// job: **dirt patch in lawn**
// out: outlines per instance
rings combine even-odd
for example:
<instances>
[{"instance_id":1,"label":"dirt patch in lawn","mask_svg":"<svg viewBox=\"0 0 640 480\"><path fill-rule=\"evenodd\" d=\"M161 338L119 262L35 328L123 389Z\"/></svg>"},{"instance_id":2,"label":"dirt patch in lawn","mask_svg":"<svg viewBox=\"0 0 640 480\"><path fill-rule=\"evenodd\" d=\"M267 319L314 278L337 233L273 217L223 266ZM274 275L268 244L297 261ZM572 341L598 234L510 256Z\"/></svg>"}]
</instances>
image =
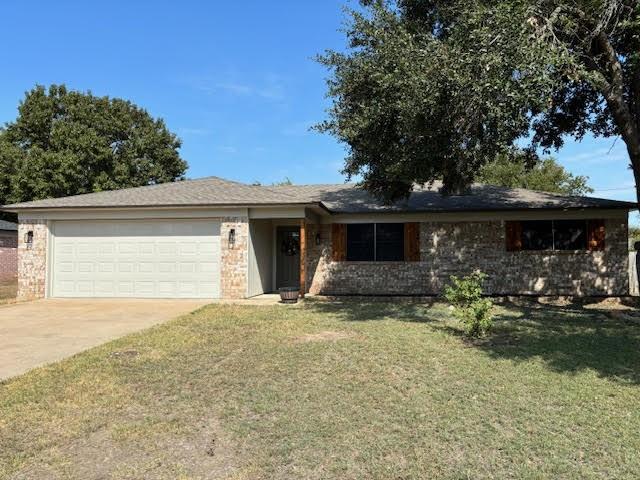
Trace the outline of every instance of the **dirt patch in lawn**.
<instances>
[{"instance_id":1,"label":"dirt patch in lawn","mask_svg":"<svg viewBox=\"0 0 640 480\"><path fill-rule=\"evenodd\" d=\"M15 478L23 479L60 478L81 478L87 480L118 478L170 479L176 478L205 479L228 478L239 472L236 448L214 419L199 422L197 427L191 432L183 432L179 435L154 432L152 428L145 432L144 428L131 427L134 432L123 433L107 427L94 432L87 437L64 445L57 445L55 451L50 453L50 457L17 474Z\"/></svg>"},{"instance_id":2,"label":"dirt patch in lawn","mask_svg":"<svg viewBox=\"0 0 640 480\"><path fill-rule=\"evenodd\" d=\"M295 343L323 342L337 341L350 338L354 338L355 336L352 332L338 331L323 331L321 332L312 334L310 333L299 336L294 339Z\"/></svg>"}]
</instances>

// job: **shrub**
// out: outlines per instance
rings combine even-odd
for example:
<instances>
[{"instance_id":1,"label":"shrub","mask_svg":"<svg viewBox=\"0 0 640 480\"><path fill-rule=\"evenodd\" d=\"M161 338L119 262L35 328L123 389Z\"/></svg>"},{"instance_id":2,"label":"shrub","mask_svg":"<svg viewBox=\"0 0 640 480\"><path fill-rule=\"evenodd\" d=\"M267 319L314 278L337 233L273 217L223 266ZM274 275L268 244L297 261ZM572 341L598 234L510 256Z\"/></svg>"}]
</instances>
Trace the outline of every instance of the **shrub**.
<instances>
[{"instance_id":1,"label":"shrub","mask_svg":"<svg viewBox=\"0 0 640 480\"><path fill-rule=\"evenodd\" d=\"M492 317L492 310L493 304L490 299L482 297L482 287L486 274L479 272L475 272L470 275L460 278L456 276L451 277L451 284L445 287L444 296L449 303L454 307L454 314L461 322L467 335L473 337L479 337L485 335L491 328L493 324Z\"/></svg>"}]
</instances>

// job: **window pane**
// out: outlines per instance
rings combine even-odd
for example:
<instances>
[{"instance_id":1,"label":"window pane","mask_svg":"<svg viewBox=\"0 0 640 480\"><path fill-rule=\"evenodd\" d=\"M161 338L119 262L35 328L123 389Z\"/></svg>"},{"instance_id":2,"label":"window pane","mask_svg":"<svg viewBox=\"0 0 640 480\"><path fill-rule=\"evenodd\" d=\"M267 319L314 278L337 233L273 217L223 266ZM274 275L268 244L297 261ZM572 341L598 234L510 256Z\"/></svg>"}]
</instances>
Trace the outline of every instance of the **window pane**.
<instances>
[{"instance_id":1,"label":"window pane","mask_svg":"<svg viewBox=\"0 0 640 480\"><path fill-rule=\"evenodd\" d=\"M554 221L554 248L557 250L584 250L587 246L587 224L586 220L564 220L560 221Z\"/></svg>"},{"instance_id":2,"label":"window pane","mask_svg":"<svg viewBox=\"0 0 640 480\"><path fill-rule=\"evenodd\" d=\"M374 261L374 224L347 224L347 261Z\"/></svg>"},{"instance_id":3,"label":"window pane","mask_svg":"<svg viewBox=\"0 0 640 480\"><path fill-rule=\"evenodd\" d=\"M522 221L522 250L547 250L553 248L553 238L552 221Z\"/></svg>"},{"instance_id":4,"label":"window pane","mask_svg":"<svg viewBox=\"0 0 640 480\"><path fill-rule=\"evenodd\" d=\"M380 223L376 225L376 261L404 261L404 224L400 223Z\"/></svg>"}]
</instances>

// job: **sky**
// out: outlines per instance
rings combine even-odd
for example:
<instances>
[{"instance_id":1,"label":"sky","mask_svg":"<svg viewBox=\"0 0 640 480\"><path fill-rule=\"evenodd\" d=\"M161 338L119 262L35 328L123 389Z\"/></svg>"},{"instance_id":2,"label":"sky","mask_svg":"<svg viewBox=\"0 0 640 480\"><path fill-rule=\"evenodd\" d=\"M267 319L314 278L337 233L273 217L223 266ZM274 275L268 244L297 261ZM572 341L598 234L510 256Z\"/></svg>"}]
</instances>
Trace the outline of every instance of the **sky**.
<instances>
[{"instance_id":1,"label":"sky","mask_svg":"<svg viewBox=\"0 0 640 480\"><path fill-rule=\"evenodd\" d=\"M7 2L3 6L0 34L0 124L14 120L25 92L37 84L63 83L73 89L128 99L148 110L152 116L164 118L168 128L179 136L183 143L180 154L189 164L187 178L215 175L239 181L270 183L289 178L296 184L344 182L340 172L345 151L331 136L309 131L309 127L325 118L329 101L325 96L327 71L313 59L327 49L343 50L345 46L343 6L354 5L350 0L198 1L135 1L85 2L60 0ZM635 200L634 184L624 144L621 140L588 138L579 143L568 139L563 149L553 155L573 174L588 175L595 196L616 199Z\"/></svg>"}]
</instances>

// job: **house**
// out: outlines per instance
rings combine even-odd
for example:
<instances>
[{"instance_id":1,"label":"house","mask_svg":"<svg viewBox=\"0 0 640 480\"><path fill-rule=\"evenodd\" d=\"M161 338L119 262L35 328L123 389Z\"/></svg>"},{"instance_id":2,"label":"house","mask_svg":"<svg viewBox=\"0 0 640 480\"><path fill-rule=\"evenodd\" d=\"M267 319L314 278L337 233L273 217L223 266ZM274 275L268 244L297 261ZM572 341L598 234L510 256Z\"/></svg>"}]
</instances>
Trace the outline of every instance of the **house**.
<instances>
[{"instance_id":1,"label":"house","mask_svg":"<svg viewBox=\"0 0 640 480\"><path fill-rule=\"evenodd\" d=\"M17 275L17 256L18 224L4 220L0 220L0 281L3 281L15 279Z\"/></svg>"},{"instance_id":2,"label":"house","mask_svg":"<svg viewBox=\"0 0 640 480\"><path fill-rule=\"evenodd\" d=\"M438 184L417 188L407 200L386 207L355 185L254 186L212 177L193 180L16 204L3 207L19 215L19 298L64 297L245 298L287 286L299 287L302 293L344 295L438 295L450 276L480 269L488 275L487 292L493 294L530 295L627 295L629 290L627 242L628 211L637 207L634 203L584 197L569 197L524 190L475 185L467 195L442 196Z\"/></svg>"}]
</instances>

